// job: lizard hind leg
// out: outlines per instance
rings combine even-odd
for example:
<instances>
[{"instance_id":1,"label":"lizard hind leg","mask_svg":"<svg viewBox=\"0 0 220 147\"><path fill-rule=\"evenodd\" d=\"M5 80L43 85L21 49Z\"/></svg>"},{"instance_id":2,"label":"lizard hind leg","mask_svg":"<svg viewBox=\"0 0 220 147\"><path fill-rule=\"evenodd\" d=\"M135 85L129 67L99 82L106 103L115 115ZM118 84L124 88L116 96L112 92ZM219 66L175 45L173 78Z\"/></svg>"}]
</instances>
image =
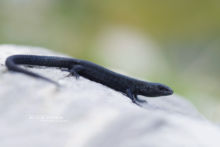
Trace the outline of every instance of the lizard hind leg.
<instances>
[{"instance_id":1,"label":"lizard hind leg","mask_svg":"<svg viewBox=\"0 0 220 147\"><path fill-rule=\"evenodd\" d=\"M70 74L67 76L74 76L77 80L80 76L79 72L83 70L83 66L79 65L73 65L69 70Z\"/></svg>"}]
</instances>

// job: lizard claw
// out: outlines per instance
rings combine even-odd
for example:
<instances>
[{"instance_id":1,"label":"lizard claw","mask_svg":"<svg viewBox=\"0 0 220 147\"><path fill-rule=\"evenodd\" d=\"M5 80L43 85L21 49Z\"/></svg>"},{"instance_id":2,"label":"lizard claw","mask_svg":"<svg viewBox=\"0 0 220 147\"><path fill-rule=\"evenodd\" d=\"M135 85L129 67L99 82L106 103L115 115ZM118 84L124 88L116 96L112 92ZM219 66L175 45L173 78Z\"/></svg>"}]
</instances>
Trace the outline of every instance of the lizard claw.
<instances>
[{"instance_id":1,"label":"lizard claw","mask_svg":"<svg viewBox=\"0 0 220 147\"><path fill-rule=\"evenodd\" d=\"M69 75L68 76L68 77L73 76L77 79L79 78L79 74L74 70L71 70Z\"/></svg>"},{"instance_id":2,"label":"lizard claw","mask_svg":"<svg viewBox=\"0 0 220 147\"><path fill-rule=\"evenodd\" d=\"M138 106L142 107L142 106L137 100L133 99L132 102Z\"/></svg>"},{"instance_id":3,"label":"lizard claw","mask_svg":"<svg viewBox=\"0 0 220 147\"><path fill-rule=\"evenodd\" d=\"M140 103L147 103L147 101L145 100L139 99L141 98L136 98L135 100Z\"/></svg>"}]
</instances>

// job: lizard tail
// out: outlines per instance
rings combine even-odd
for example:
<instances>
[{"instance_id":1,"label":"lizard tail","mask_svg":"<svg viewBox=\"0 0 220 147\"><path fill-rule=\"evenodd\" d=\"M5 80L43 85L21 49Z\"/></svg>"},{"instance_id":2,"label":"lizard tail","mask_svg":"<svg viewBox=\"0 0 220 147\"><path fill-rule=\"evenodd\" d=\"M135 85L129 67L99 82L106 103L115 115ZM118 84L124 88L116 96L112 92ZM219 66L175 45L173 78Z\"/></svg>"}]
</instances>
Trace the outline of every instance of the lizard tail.
<instances>
[{"instance_id":1,"label":"lizard tail","mask_svg":"<svg viewBox=\"0 0 220 147\"><path fill-rule=\"evenodd\" d=\"M60 85L56 82L50 79L40 75L24 69L16 65L19 65L15 63L17 62L14 61L14 57L12 56L11 56L7 58L5 63L7 68L8 68L8 70L17 72L22 73L23 73L32 77L36 78L41 79L50 83L54 84L59 87Z\"/></svg>"}]
</instances>

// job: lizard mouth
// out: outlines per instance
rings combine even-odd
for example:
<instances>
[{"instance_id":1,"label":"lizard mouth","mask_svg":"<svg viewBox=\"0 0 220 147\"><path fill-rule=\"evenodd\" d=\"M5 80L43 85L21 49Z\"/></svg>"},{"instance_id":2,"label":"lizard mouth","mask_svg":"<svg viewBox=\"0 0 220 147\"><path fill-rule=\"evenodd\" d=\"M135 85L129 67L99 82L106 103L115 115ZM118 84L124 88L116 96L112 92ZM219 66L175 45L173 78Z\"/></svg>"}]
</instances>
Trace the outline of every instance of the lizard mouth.
<instances>
[{"instance_id":1,"label":"lizard mouth","mask_svg":"<svg viewBox=\"0 0 220 147\"><path fill-rule=\"evenodd\" d=\"M166 91L164 95L172 95L173 94L173 90L169 90L171 91Z\"/></svg>"}]
</instances>

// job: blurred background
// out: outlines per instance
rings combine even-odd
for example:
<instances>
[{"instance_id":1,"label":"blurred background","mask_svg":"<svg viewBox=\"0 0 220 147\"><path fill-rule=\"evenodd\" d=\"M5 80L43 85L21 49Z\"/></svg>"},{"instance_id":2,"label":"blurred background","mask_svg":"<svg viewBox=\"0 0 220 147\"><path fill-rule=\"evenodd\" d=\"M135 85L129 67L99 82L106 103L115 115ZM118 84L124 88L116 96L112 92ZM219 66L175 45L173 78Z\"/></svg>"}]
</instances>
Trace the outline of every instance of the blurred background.
<instances>
[{"instance_id":1,"label":"blurred background","mask_svg":"<svg viewBox=\"0 0 220 147\"><path fill-rule=\"evenodd\" d=\"M200 112L204 114L209 119L218 123L220 122L220 94L220 23L220 1L216 0L193 0L189 1L183 0L167 0L169 1L157 0L89 0L0 0L0 44L12 44L38 46L47 48L64 53L77 58L86 59L117 71L121 71L133 76L149 80L166 84L173 88L176 94L183 96L194 104Z\"/></svg>"}]
</instances>

